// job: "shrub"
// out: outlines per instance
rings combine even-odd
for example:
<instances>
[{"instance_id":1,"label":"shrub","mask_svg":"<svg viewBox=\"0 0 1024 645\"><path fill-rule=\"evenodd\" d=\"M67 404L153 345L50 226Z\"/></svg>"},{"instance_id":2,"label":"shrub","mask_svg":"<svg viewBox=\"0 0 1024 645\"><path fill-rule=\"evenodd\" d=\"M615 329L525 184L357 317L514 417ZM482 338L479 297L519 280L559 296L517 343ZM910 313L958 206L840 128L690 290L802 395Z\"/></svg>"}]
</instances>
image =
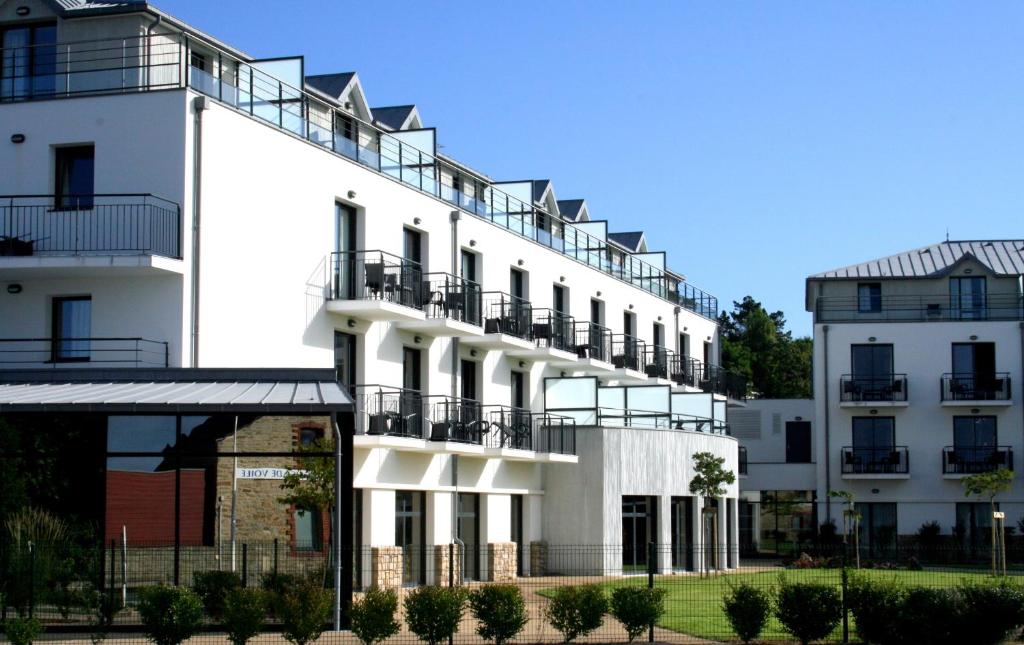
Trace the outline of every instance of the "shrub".
<instances>
[{"instance_id":1,"label":"shrub","mask_svg":"<svg viewBox=\"0 0 1024 645\"><path fill-rule=\"evenodd\" d=\"M223 624L229 640L234 645L244 645L251 639L260 633L265 623L268 607L268 601L267 592L259 589L248 589L239 587L229 591L223 603L222 612Z\"/></svg>"},{"instance_id":2,"label":"shrub","mask_svg":"<svg viewBox=\"0 0 1024 645\"><path fill-rule=\"evenodd\" d=\"M300 579L275 598L275 611L282 625L282 633L284 638L295 645L304 645L317 639L323 633L325 624L329 618L332 605L332 595L318 580L308 579Z\"/></svg>"},{"instance_id":3,"label":"shrub","mask_svg":"<svg viewBox=\"0 0 1024 645\"><path fill-rule=\"evenodd\" d=\"M749 584L744 583L730 589L723 599L723 607L732 629L742 642L748 643L760 635L771 613L771 600L768 593L759 588Z\"/></svg>"},{"instance_id":4,"label":"shrub","mask_svg":"<svg viewBox=\"0 0 1024 645\"><path fill-rule=\"evenodd\" d=\"M467 593L460 587L423 586L409 593L404 602L407 623L411 631L430 645L437 645L457 633L459 624L463 614Z\"/></svg>"},{"instance_id":5,"label":"shrub","mask_svg":"<svg viewBox=\"0 0 1024 645\"><path fill-rule=\"evenodd\" d=\"M478 588L470 593L468 599L472 614L480 623L476 631L484 640L500 645L513 638L525 627L527 620L525 601L518 586L507 584L492 584Z\"/></svg>"},{"instance_id":6,"label":"shrub","mask_svg":"<svg viewBox=\"0 0 1024 645\"><path fill-rule=\"evenodd\" d=\"M963 584L956 590L959 598L959 608L958 625L954 637L963 642L969 641L980 645L1002 643L1013 632L1024 626L1024 590L1018 585L1003 580L995 583Z\"/></svg>"},{"instance_id":7,"label":"shrub","mask_svg":"<svg viewBox=\"0 0 1024 645\"><path fill-rule=\"evenodd\" d=\"M143 587L139 593L138 611L146 634L158 645L177 645L192 636L200 627L203 614L201 601L197 595L187 588L161 586Z\"/></svg>"},{"instance_id":8,"label":"shrub","mask_svg":"<svg viewBox=\"0 0 1024 645\"><path fill-rule=\"evenodd\" d=\"M901 603L898 606L898 613L892 638L878 641L882 643L900 643L908 645L928 645L953 644L958 642L954 635L959 613L957 593L953 590L919 587L907 588ZM977 642L969 637L966 642Z\"/></svg>"},{"instance_id":9,"label":"shrub","mask_svg":"<svg viewBox=\"0 0 1024 645\"><path fill-rule=\"evenodd\" d=\"M776 616L786 631L799 640L802 645L806 645L812 641L824 638L832 632L841 619L842 607L839 592L832 586L821 584L806 583L790 584L781 577L776 600Z\"/></svg>"},{"instance_id":10,"label":"shrub","mask_svg":"<svg viewBox=\"0 0 1024 645\"><path fill-rule=\"evenodd\" d=\"M857 635L866 643L891 643L895 637L905 591L897 584L862 578L857 576L852 576L848 588L848 604L854 617Z\"/></svg>"},{"instance_id":11,"label":"shrub","mask_svg":"<svg viewBox=\"0 0 1024 645\"><path fill-rule=\"evenodd\" d=\"M368 590L360 601L353 602L350 612L351 630L364 645L370 645L385 640L399 631L400 626L394 617L398 607L398 599L396 593L392 590L384 590L374 587Z\"/></svg>"},{"instance_id":12,"label":"shrub","mask_svg":"<svg viewBox=\"0 0 1024 645\"><path fill-rule=\"evenodd\" d=\"M42 633L42 627L39 621L34 618L20 617L13 617L7 619L4 623L4 631L8 640L13 645L31 645L36 638Z\"/></svg>"},{"instance_id":13,"label":"shrub","mask_svg":"<svg viewBox=\"0 0 1024 645\"><path fill-rule=\"evenodd\" d=\"M201 600L205 611L208 616L218 620L223 617L226 599L229 593L234 590L242 587L242 579L236 572L211 570L213 571L198 572L194 574L192 587Z\"/></svg>"},{"instance_id":14,"label":"shrub","mask_svg":"<svg viewBox=\"0 0 1024 645\"><path fill-rule=\"evenodd\" d=\"M260 585L263 590L271 594L278 596L282 595L297 585L302 581L301 577L295 575L272 572L262 575Z\"/></svg>"},{"instance_id":15,"label":"shrub","mask_svg":"<svg viewBox=\"0 0 1024 645\"><path fill-rule=\"evenodd\" d=\"M611 595L610 612L625 628L630 642L656 623L664 613L664 598L667 591L663 588L652 588L629 586L614 589Z\"/></svg>"},{"instance_id":16,"label":"shrub","mask_svg":"<svg viewBox=\"0 0 1024 645\"><path fill-rule=\"evenodd\" d=\"M568 643L578 637L587 635L602 625L604 615L608 610L607 600L601 587L594 585L557 587L545 612L547 619L554 628L562 634L564 642Z\"/></svg>"},{"instance_id":17,"label":"shrub","mask_svg":"<svg viewBox=\"0 0 1024 645\"><path fill-rule=\"evenodd\" d=\"M92 619L93 632L89 635L93 645L97 645L105 640L116 616L123 608L119 594L106 593L93 589L90 595L89 602Z\"/></svg>"}]
</instances>

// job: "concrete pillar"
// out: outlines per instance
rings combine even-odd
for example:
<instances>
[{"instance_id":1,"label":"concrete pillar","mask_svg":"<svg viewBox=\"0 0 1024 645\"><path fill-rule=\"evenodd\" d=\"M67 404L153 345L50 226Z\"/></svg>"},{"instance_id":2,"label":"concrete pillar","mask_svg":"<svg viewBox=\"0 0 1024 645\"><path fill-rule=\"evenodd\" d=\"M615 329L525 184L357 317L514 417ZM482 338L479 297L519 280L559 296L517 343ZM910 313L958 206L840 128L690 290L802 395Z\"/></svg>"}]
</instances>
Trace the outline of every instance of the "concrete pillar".
<instances>
[{"instance_id":1,"label":"concrete pillar","mask_svg":"<svg viewBox=\"0 0 1024 645\"><path fill-rule=\"evenodd\" d=\"M728 568L729 545L728 540L728 510L727 512L728 499L724 497L718 499L718 506L716 519L717 525L717 543L716 547L718 567L723 570Z\"/></svg>"},{"instance_id":2,"label":"concrete pillar","mask_svg":"<svg viewBox=\"0 0 1024 645\"><path fill-rule=\"evenodd\" d=\"M672 569L672 535L671 496L663 495L655 498L657 509L657 528L655 539L657 546L657 571L664 574L671 573Z\"/></svg>"},{"instance_id":3,"label":"concrete pillar","mask_svg":"<svg viewBox=\"0 0 1024 645\"><path fill-rule=\"evenodd\" d=\"M374 584L374 570L373 551L374 547L394 546L395 520L395 490L388 490L363 488L362 493L362 548L360 556L362 576L362 583L364 587Z\"/></svg>"},{"instance_id":4,"label":"concrete pillar","mask_svg":"<svg viewBox=\"0 0 1024 645\"><path fill-rule=\"evenodd\" d=\"M523 537L523 548L527 551L521 556L524 576L533 575L534 563L536 562L539 568L543 569L547 559L547 552L545 548L542 557L540 553L541 547L536 547L537 554L535 558L533 544L542 542L545 538L543 531L543 495L524 495L523 500L523 525L522 529Z\"/></svg>"},{"instance_id":5,"label":"concrete pillar","mask_svg":"<svg viewBox=\"0 0 1024 645\"><path fill-rule=\"evenodd\" d=\"M506 566L505 560L508 555L508 546L511 542L511 494L484 494L480 496L481 505L480 512L480 542L484 549L481 559L481 579L486 580L494 579L490 566L495 560L491 551L501 552L497 561L502 567ZM501 572L499 577L504 577L507 572Z\"/></svg>"},{"instance_id":6,"label":"concrete pillar","mask_svg":"<svg viewBox=\"0 0 1024 645\"><path fill-rule=\"evenodd\" d=\"M702 571L704 567L704 530L702 514L703 502L703 497L694 494L692 505L692 515L690 519L693 528L692 533L694 537L693 543L690 547L693 553L693 563L695 571Z\"/></svg>"},{"instance_id":7,"label":"concrete pillar","mask_svg":"<svg viewBox=\"0 0 1024 645\"><path fill-rule=\"evenodd\" d=\"M732 568L739 568L740 560L739 531L739 503L738 499L729 499L728 502L732 510L731 515L731 523L732 541L729 546L732 556L731 560L732 564Z\"/></svg>"},{"instance_id":8,"label":"concrete pillar","mask_svg":"<svg viewBox=\"0 0 1024 645\"><path fill-rule=\"evenodd\" d=\"M448 578L447 549L452 540L452 525L453 501L451 492L427 492L426 497L426 542L428 546L427 563L427 584L447 584ZM457 580L460 575L457 565L454 572Z\"/></svg>"}]
</instances>

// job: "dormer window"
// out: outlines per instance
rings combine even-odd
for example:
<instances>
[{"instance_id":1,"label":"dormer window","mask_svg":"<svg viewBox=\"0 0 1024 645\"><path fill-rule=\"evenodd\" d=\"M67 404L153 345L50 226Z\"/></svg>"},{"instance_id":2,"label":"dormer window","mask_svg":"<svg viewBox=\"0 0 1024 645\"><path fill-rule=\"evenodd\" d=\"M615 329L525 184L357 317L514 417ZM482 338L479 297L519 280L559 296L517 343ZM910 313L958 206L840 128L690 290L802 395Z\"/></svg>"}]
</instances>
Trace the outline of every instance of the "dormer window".
<instances>
[{"instance_id":1,"label":"dormer window","mask_svg":"<svg viewBox=\"0 0 1024 645\"><path fill-rule=\"evenodd\" d=\"M877 313L882 311L881 283L858 283L858 313Z\"/></svg>"},{"instance_id":2,"label":"dormer window","mask_svg":"<svg viewBox=\"0 0 1024 645\"><path fill-rule=\"evenodd\" d=\"M955 318L976 320L986 318L987 293L985 277L952 277L950 281L950 307Z\"/></svg>"}]
</instances>

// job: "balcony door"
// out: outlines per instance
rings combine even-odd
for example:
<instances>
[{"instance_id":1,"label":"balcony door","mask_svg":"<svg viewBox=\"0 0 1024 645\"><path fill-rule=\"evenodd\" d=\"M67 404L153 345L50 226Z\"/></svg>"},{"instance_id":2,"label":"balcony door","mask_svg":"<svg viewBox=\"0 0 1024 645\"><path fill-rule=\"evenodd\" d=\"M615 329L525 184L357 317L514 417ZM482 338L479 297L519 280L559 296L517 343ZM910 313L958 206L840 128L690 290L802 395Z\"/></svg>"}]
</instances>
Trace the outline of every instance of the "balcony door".
<instances>
[{"instance_id":1,"label":"balcony door","mask_svg":"<svg viewBox=\"0 0 1024 645\"><path fill-rule=\"evenodd\" d=\"M411 585L424 584L426 580L426 548L425 493L420 491L397 491L395 510L395 545L402 549L403 560L402 565L403 572L402 576L403 584Z\"/></svg>"},{"instance_id":2,"label":"balcony door","mask_svg":"<svg viewBox=\"0 0 1024 645\"><path fill-rule=\"evenodd\" d=\"M982 472L997 468L1000 464L998 449L997 421L995 416L973 416L969 417L954 417L954 450L955 460L962 472L971 473Z\"/></svg>"},{"instance_id":3,"label":"balcony door","mask_svg":"<svg viewBox=\"0 0 1024 645\"><path fill-rule=\"evenodd\" d=\"M950 307L954 317L962 319L973 319L978 320L986 318L987 288L985 277L955 277L950 279Z\"/></svg>"},{"instance_id":4,"label":"balcony door","mask_svg":"<svg viewBox=\"0 0 1024 645\"><path fill-rule=\"evenodd\" d=\"M996 368L995 343L987 342L978 343L953 343L952 348L952 387L963 398L970 398L987 399L994 398L996 382Z\"/></svg>"},{"instance_id":5,"label":"balcony door","mask_svg":"<svg viewBox=\"0 0 1024 645\"><path fill-rule=\"evenodd\" d=\"M457 537L463 543L464 553L461 559L461 569L463 580L480 580L480 542L479 538L480 528L479 521L480 495L475 493L458 493L457 504Z\"/></svg>"},{"instance_id":6,"label":"balcony door","mask_svg":"<svg viewBox=\"0 0 1024 645\"><path fill-rule=\"evenodd\" d=\"M356 349L356 336L335 330L334 335L334 352L337 380L347 389L352 392L357 380Z\"/></svg>"},{"instance_id":7,"label":"balcony door","mask_svg":"<svg viewBox=\"0 0 1024 645\"><path fill-rule=\"evenodd\" d=\"M335 208L336 228L335 249L336 253L335 272L335 296L346 299L355 297L355 284L357 263L356 252L356 234L357 212L354 207L340 203L336 203Z\"/></svg>"},{"instance_id":8,"label":"balcony door","mask_svg":"<svg viewBox=\"0 0 1024 645\"><path fill-rule=\"evenodd\" d=\"M895 448L894 417L854 417L852 429L854 467L852 472L859 473L874 473L889 472L893 463L892 458Z\"/></svg>"},{"instance_id":9,"label":"balcony door","mask_svg":"<svg viewBox=\"0 0 1024 645\"><path fill-rule=\"evenodd\" d=\"M55 179L54 183L55 207L64 210L89 209L93 207L95 190L94 183L94 146L90 145L60 147L55 149Z\"/></svg>"},{"instance_id":10,"label":"balcony door","mask_svg":"<svg viewBox=\"0 0 1024 645\"><path fill-rule=\"evenodd\" d=\"M645 496L623 496L622 500L623 560L623 571L647 568L647 543L655 538L654 502L652 498Z\"/></svg>"},{"instance_id":11,"label":"balcony door","mask_svg":"<svg viewBox=\"0 0 1024 645\"><path fill-rule=\"evenodd\" d=\"M895 503L863 503L857 502L854 510L860 514L860 519L858 527L860 549L870 555L882 553L896 546L897 528L897 508Z\"/></svg>"},{"instance_id":12,"label":"balcony door","mask_svg":"<svg viewBox=\"0 0 1024 645\"><path fill-rule=\"evenodd\" d=\"M851 345L851 369L854 386L864 400L881 400L883 394L891 390L893 381L893 346L888 344Z\"/></svg>"},{"instance_id":13,"label":"balcony door","mask_svg":"<svg viewBox=\"0 0 1024 645\"><path fill-rule=\"evenodd\" d=\"M2 49L2 61L0 61L0 100L19 100L34 97L54 95L56 87L56 25L51 23L26 26L15 26L7 28L0 28L0 49Z\"/></svg>"}]
</instances>

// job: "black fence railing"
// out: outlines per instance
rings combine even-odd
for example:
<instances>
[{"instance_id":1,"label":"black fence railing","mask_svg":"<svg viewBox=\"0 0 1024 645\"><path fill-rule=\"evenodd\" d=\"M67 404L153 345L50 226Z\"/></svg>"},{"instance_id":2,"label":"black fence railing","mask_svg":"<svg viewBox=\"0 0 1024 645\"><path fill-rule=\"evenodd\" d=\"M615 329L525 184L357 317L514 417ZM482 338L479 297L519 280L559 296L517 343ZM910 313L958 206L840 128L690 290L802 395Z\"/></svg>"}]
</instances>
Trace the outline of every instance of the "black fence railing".
<instances>
[{"instance_id":1,"label":"black fence railing","mask_svg":"<svg viewBox=\"0 0 1024 645\"><path fill-rule=\"evenodd\" d=\"M721 394L733 399L742 400L746 398L748 385L745 378L717 365L703 364L702 369L702 376L698 386L706 392Z\"/></svg>"},{"instance_id":2,"label":"black fence railing","mask_svg":"<svg viewBox=\"0 0 1024 645\"><path fill-rule=\"evenodd\" d=\"M344 300L379 300L422 310L424 297L423 273L419 264L380 250L334 252L331 256L331 299Z\"/></svg>"},{"instance_id":3,"label":"black fence railing","mask_svg":"<svg viewBox=\"0 0 1024 645\"><path fill-rule=\"evenodd\" d=\"M668 379L673 365L677 362L675 351L662 347L650 345L646 347L643 359L643 370L646 375L653 378L657 378Z\"/></svg>"},{"instance_id":4,"label":"black fence railing","mask_svg":"<svg viewBox=\"0 0 1024 645\"><path fill-rule=\"evenodd\" d=\"M969 373L948 373L941 376L941 401L1009 401L1011 397L1011 379L1009 373L995 373L984 375Z\"/></svg>"},{"instance_id":5,"label":"black fence railing","mask_svg":"<svg viewBox=\"0 0 1024 645\"><path fill-rule=\"evenodd\" d=\"M181 220L179 204L148 194L78 194L74 195L0 195L0 256L95 255L107 254L122 255L157 255L176 259L181 257Z\"/></svg>"},{"instance_id":6,"label":"black fence railing","mask_svg":"<svg viewBox=\"0 0 1024 645\"><path fill-rule=\"evenodd\" d=\"M640 338L627 334L612 334L611 341L612 365L617 368L638 371L642 369L642 360L646 350L646 344Z\"/></svg>"},{"instance_id":7,"label":"black fence railing","mask_svg":"<svg viewBox=\"0 0 1024 645\"><path fill-rule=\"evenodd\" d=\"M569 352L575 352L575 341L574 332L575 322L572 316L548 308L532 308L532 315L531 336L538 346Z\"/></svg>"},{"instance_id":8,"label":"black fence railing","mask_svg":"<svg viewBox=\"0 0 1024 645\"><path fill-rule=\"evenodd\" d=\"M909 473L909 452L906 446L867 447L847 446L841 449L842 474L873 475L905 474Z\"/></svg>"},{"instance_id":9,"label":"black fence railing","mask_svg":"<svg viewBox=\"0 0 1024 645\"><path fill-rule=\"evenodd\" d=\"M503 292L483 292L482 297L484 331L489 334L494 333L504 334L523 339L530 339L532 316L530 302Z\"/></svg>"},{"instance_id":10,"label":"black fence railing","mask_svg":"<svg viewBox=\"0 0 1024 645\"><path fill-rule=\"evenodd\" d=\"M593 359L607 363L611 361L611 330L601 325L591 322L576 322L574 328L575 349L578 357Z\"/></svg>"},{"instance_id":11,"label":"black fence railing","mask_svg":"<svg viewBox=\"0 0 1024 645\"><path fill-rule=\"evenodd\" d=\"M834 297L830 296L820 297L815 300L815 323L844 322L873 322L878 321L899 322L978 320L1024 320L1024 298L1018 294L992 294L958 298L950 295L935 294L926 295L883 296L879 299L866 300L855 296Z\"/></svg>"},{"instance_id":12,"label":"black fence railing","mask_svg":"<svg viewBox=\"0 0 1024 645\"><path fill-rule=\"evenodd\" d=\"M429 273L424 275L423 290L423 308L429 318L442 318L472 324L478 326L482 324L482 291L476 282L447 273Z\"/></svg>"},{"instance_id":13,"label":"black fence railing","mask_svg":"<svg viewBox=\"0 0 1024 645\"><path fill-rule=\"evenodd\" d=\"M67 368L80 367L170 367L169 346L167 342L135 337L96 337L68 338L0 338L0 368L7 369Z\"/></svg>"},{"instance_id":14,"label":"black fence railing","mask_svg":"<svg viewBox=\"0 0 1024 645\"><path fill-rule=\"evenodd\" d=\"M942 455L943 474L973 474L987 472L1002 469L1013 470L1013 452L1010 446L947 446L943 448Z\"/></svg>"},{"instance_id":15,"label":"black fence railing","mask_svg":"<svg viewBox=\"0 0 1024 645\"><path fill-rule=\"evenodd\" d=\"M845 374L840 377L840 402L903 402L907 400L908 394L908 384L906 374L895 374L864 376Z\"/></svg>"},{"instance_id":16,"label":"black fence railing","mask_svg":"<svg viewBox=\"0 0 1024 645\"><path fill-rule=\"evenodd\" d=\"M422 394L417 391L378 385L356 385L355 389L356 395L356 434L408 437L422 439L427 435L427 416Z\"/></svg>"}]
</instances>

